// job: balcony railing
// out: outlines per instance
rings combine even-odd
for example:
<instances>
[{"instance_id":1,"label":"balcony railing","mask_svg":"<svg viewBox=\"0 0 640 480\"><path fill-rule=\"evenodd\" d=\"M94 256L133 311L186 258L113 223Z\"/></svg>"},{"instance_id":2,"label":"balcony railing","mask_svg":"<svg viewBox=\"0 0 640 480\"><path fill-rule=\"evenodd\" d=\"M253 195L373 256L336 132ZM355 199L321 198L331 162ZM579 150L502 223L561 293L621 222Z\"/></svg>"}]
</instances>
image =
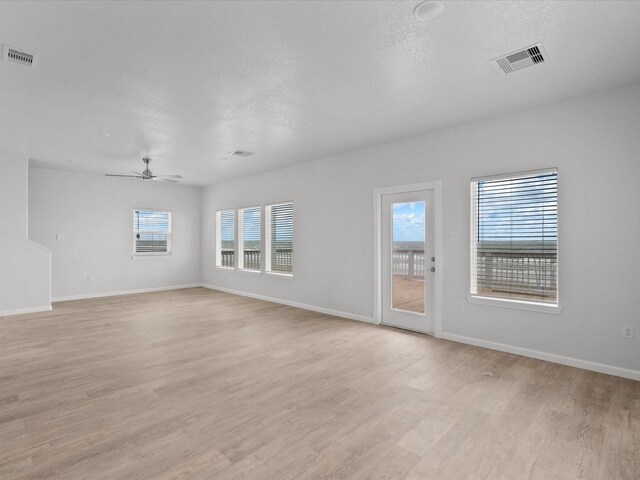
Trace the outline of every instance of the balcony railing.
<instances>
[{"instance_id":1,"label":"balcony railing","mask_svg":"<svg viewBox=\"0 0 640 480\"><path fill-rule=\"evenodd\" d=\"M478 293L505 292L527 296L546 297L551 300L555 298L557 289L557 256L555 251L543 252L536 252L516 251L502 252L498 251L484 252L478 251L477 256L477 266L476 273ZM424 280L425 258L423 250L393 250L392 255L392 275L410 280Z\"/></svg>"},{"instance_id":2,"label":"balcony railing","mask_svg":"<svg viewBox=\"0 0 640 480\"><path fill-rule=\"evenodd\" d=\"M293 249L277 249L273 258L272 259L272 270L279 272L292 272L293 260ZM245 250L243 260L243 268L255 270L260 270L261 266L262 255L260 251L254 250ZM235 252L232 250L223 250L221 253L222 267L235 267Z\"/></svg>"},{"instance_id":3,"label":"balcony railing","mask_svg":"<svg viewBox=\"0 0 640 480\"><path fill-rule=\"evenodd\" d=\"M478 252L476 272L478 293L495 292L507 292L511 293L555 298L557 289L557 253L553 252L510 252L506 253L496 252Z\"/></svg>"},{"instance_id":4,"label":"balcony railing","mask_svg":"<svg viewBox=\"0 0 640 480\"><path fill-rule=\"evenodd\" d=\"M508 292L517 294L541 296L553 298L556 294L557 284L557 256L555 252L494 252L478 252L476 273L478 293L497 292ZM393 250L392 255L392 275L410 280L424 280L425 272L425 257L424 250ZM277 249L272 262L275 271L292 272L293 249ZM259 270L261 266L262 256L260 251L246 250L244 254L244 268ZM222 266L235 267L235 251L222 251Z\"/></svg>"},{"instance_id":5,"label":"balcony railing","mask_svg":"<svg viewBox=\"0 0 640 480\"><path fill-rule=\"evenodd\" d=\"M424 250L394 250L392 253L392 274L409 280L418 279L424 279Z\"/></svg>"}]
</instances>

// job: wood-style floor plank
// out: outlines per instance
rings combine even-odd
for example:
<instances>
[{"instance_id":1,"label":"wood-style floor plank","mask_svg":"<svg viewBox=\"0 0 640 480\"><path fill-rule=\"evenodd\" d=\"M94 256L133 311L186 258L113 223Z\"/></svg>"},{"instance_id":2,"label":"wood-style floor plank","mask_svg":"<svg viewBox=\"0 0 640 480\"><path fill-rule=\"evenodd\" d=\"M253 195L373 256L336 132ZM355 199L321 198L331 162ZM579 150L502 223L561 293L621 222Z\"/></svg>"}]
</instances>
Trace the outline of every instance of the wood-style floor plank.
<instances>
[{"instance_id":1,"label":"wood-style floor plank","mask_svg":"<svg viewBox=\"0 0 640 480\"><path fill-rule=\"evenodd\" d=\"M609 376L288 307L199 288L58 303L52 312L0 318L0 479L112 480L171 479L292 479L496 480L573 479L632 480L640 479L640 382Z\"/></svg>"}]
</instances>

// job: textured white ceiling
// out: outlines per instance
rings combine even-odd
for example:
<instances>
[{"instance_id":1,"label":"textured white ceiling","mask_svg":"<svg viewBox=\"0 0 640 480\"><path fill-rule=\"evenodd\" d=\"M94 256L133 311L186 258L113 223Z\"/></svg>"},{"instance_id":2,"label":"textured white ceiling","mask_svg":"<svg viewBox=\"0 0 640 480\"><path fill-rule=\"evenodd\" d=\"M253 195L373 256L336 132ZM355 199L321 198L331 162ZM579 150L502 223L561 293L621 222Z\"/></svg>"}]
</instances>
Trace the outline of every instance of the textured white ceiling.
<instances>
[{"instance_id":1,"label":"textured white ceiling","mask_svg":"<svg viewBox=\"0 0 640 480\"><path fill-rule=\"evenodd\" d=\"M36 70L0 61L0 149L25 154L40 166L98 173L125 173L142 168L141 156L151 155L154 174L183 174L185 183L203 185L314 159L640 81L640 1L528 1L508 2L446 1L443 15L434 21L418 21L410 14L418 1L375 1L93 2L0 2L0 42L40 54ZM548 63L503 77L488 62L492 58L541 41L547 50ZM249 158L227 158L227 152L238 149L257 152Z\"/></svg>"}]
</instances>

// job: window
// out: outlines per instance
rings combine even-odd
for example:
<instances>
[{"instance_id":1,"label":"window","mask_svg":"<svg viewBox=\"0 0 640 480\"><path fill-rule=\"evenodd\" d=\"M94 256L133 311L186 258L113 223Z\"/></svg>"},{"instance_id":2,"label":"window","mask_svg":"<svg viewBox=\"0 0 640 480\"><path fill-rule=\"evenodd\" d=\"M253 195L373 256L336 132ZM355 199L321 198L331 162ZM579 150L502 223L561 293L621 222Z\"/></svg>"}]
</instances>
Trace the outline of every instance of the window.
<instances>
[{"instance_id":1,"label":"window","mask_svg":"<svg viewBox=\"0 0 640 480\"><path fill-rule=\"evenodd\" d=\"M216 266L220 267L233 268L235 267L235 210L223 210L216 213Z\"/></svg>"},{"instance_id":2,"label":"window","mask_svg":"<svg viewBox=\"0 0 640 480\"><path fill-rule=\"evenodd\" d=\"M471 294L481 297L558 306L557 257L558 253L557 200L557 170L550 170L472 179L471 185L472 232L471 247Z\"/></svg>"},{"instance_id":3,"label":"window","mask_svg":"<svg viewBox=\"0 0 640 480\"><path fill-rule=\"evenodd\" d=\"M135 209L133 221L134 245L134 255L158 255L171 253L171 211Z\"/></svg>"},{"instance_id":4,"label":"window","mask_svg":"<svg viewBox=\"0 0 640 480\"><path fill-rule=\"evenodd\" d=\"M261 207L251 207L238 210L238 229L239 245L242 251L238 259L238 267L244 269L257 271L261 270Z\"/></svg>"},{"instance_id":5,"label":"window","mask_svg":"<svg viewBox=\"0 0 640 480\"><path fill-rule=\"evenodd\" d=\"M268 205L265 209L265 241L266 247L265 270L269 272L285 274L292 274L293 270L293 203L289 202L280 204Z\"/></svg>"}]
</instances>

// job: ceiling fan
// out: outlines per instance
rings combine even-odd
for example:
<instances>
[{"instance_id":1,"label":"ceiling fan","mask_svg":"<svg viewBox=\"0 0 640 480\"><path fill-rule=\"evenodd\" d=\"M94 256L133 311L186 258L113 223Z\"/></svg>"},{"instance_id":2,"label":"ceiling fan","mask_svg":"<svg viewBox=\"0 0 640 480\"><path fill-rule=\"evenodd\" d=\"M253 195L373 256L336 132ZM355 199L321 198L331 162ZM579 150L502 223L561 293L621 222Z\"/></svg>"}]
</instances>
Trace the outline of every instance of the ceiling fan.
<instances>
[{"instance_id":1,"label":"ceiling fan","mask_svg":"<svg viewBox=\"0 0 640 480\"><path fill-rule=\"evenodd\" d=\"M142 173L138 172L131 172L136 175L128 175L106 174L106 176L119 177L139 178L145 180L154 180L172 183L177 183L179 179L184 178L180 175L153 175L149 167L149 163L153 160L147 156L142 159L146 166Z\"/></svg>"}]
</instances>

